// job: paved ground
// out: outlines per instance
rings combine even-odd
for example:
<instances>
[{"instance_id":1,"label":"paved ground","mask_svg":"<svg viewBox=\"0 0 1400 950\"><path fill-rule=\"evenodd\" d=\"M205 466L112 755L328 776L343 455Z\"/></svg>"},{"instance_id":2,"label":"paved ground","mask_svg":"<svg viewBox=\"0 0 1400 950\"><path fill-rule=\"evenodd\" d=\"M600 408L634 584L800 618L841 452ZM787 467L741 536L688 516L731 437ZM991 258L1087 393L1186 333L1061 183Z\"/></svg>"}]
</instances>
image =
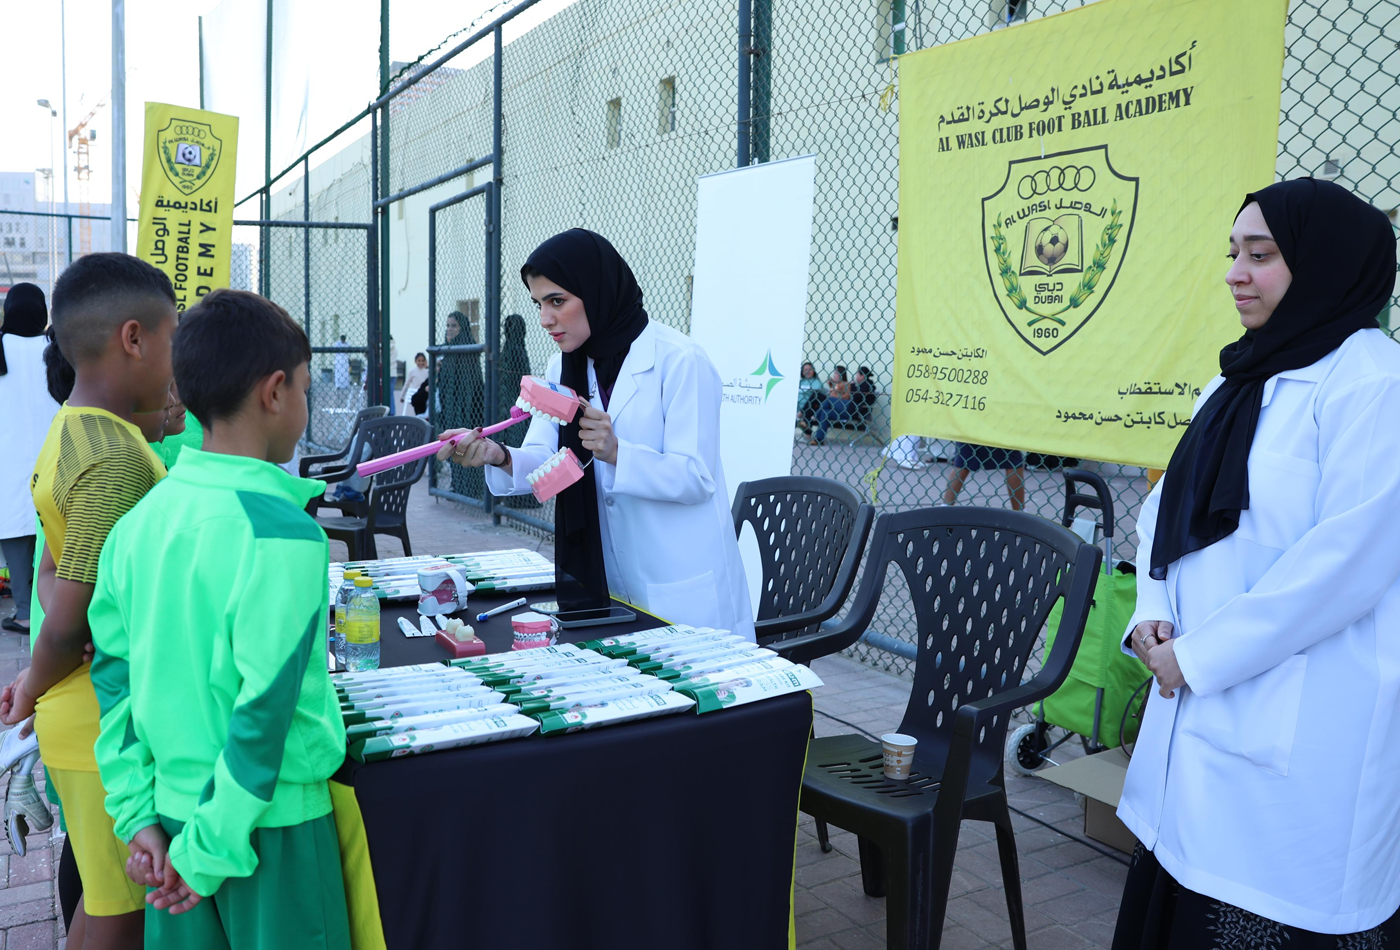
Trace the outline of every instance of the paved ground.
<instances>
[{"instance_id":1,"label":"paved ground","mask_svg":"<svg viewBox=\"0 0 1400 950\"><path fill-rule=\"evenodd\" d=\"M1015 817L1030 948L1037 950L1109 947L1125 864L1028 818ZM874 950L885 945L885 901L863 895L855 837L832 828L833 852L822 854L812 820L804 816L799 827L796 909L799 947L805 950ZM0 950L46 950L64 945L52 879L62 841L59 834L39 833L29 837L29 856L19 859L0 835ZM963 825L943 941L946 950L1012 946L995 843L989 828L971 822ZM875 735L897 728L909 697L910 683L843 657L828 657L813 664L827 685L816 691L816 735L826 736L862 730ZM509 528L494 528L480 512L432 499L422 483L415 489L408 512L414 550L440 553L527 546L549 552L547 544ZM1064 832L1082 836L1082 812L1071 793L1038 779L1010 776L1007 785L1012 806ZM0 641L0 680L7 682L28 660L28 638L5 633ZM401 554L397 540L380 539L380 556ZM332 544L332 558L344 558L344 545ZM9 603L0 601L0 616L10 613Z\"/></svg>"}]
</instances>

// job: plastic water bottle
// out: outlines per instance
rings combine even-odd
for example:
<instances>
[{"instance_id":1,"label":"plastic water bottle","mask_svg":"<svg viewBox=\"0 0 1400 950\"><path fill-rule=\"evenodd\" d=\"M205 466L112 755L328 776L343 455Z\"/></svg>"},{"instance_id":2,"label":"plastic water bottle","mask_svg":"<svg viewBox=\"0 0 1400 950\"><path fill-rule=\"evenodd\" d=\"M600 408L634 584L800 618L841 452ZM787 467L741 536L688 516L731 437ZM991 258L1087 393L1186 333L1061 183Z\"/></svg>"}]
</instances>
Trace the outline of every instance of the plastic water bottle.
<instances>
[{"instance_id":1,"label":"plastic water bottle","mask_svg":"<svg viewBox=\"0 0 1400 950\"><path fill-rule=\"evenodd\" d=\"M350 671L373 670L379 668L380 652L380 607L378 599L372 589L372 580L366 577L360 577L354 580L355 587L345 607L346 667Z\"/></svg>"},{"instance_id":2,"label":"plastic water bottle","mask_svg":"<svg viewBox=\"0 0 1400 950\"><path fill-rule=\"evenodd\" d=\"M344 667L346 662L346 642L344 625L346 617L346 605L354 589L354 582L363 572L356 570L346 570L331 606L335 636L335 655L340 666Z\"/></svg>"}]
</instances>

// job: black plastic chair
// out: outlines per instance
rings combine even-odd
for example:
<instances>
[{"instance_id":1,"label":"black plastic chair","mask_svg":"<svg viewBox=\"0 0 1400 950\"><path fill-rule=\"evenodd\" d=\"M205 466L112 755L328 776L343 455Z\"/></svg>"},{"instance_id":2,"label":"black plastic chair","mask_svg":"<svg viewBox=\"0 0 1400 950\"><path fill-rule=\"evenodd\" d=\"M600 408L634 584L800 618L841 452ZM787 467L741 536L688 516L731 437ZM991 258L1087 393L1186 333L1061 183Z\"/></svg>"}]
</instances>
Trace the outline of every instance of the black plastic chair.
<instances>
[{"instance_id":1,"label":"black plastic chair","mask_svg":"<svg viewBox=\"0 0 1400 950\"><path fill-rule=\"evenodd\" d=\"M800 663L852 646L873 619L889 564L900 567L915 607L918 653L912 692L899 732L918 739L911 778L904 782L885 779L881 744L857 735L812 739L802 789L801 810L859 835L864 890L873 897L887 895L887 946L892 950L939 948L961 820L989 821L995 825L1014 947L1024 950L1026 942L1015 840L1005 792L1002 754L1011 711L1048 696L1065 680L1083 632L1103 552L1058 525L1025 513L970 507L942 507L882 515L874 526L871 554L849 615L819 632L771 647ZM1065 608L1053 649L1036 677L1022 684L1025 667L1052 606L1063 595Z\"/></svg>"},{"instance_id":2,"label":"black plastic chair","mask_svg":"<svg viewBox=\"0 0 1400 950\"><path fill-rule=\"evenodd\" d=\"M405 556L412 554L406 519L406 511L410 489L424 474L429 458L423 458L372 476L367 502L368 514L362 517L315 518L330 539L344 541L349 549L348 560L374 559L378 557L375 535L380 534L397 537L401 542ZM399 416L369 419L361 427L360 437L370 450L369 458L379 458L428 442L432 437L428 422L416 418Z\"/></svg>"},{"instance_id":3,"label":"black plastic chair","mask_svg":"<svg viewBox=\"0 0 1400 950\"><path fill-rule=\"evenodd\" d=\"M362 427L366 421L387 416L389 411L388 406L372 406L359 411L353 422L350 437L345 445L336 453L301 457L299 465L299 475L304 478L316 478L330 485L347 479L354 474L354 467L363 453ZM308 502L306 511L315 516L321 507L335 508L347 515L363 517L368 515L367 502L338 499L326 499L321 495Z\"/></svg>"},{"instance_id":4,"label":"black plastic chair","mask_svg":"<svg viewBox=\"0 0 1400 950\"><path fill-rule=\"evenodd\" d=\"M856 491L843 483L818 477L787 476L740 483L732 508L736 536L740 535L745 523L752 525L759 547L763 573L756 630L758 643L765 646L795 633L814 632L817 626L837 613L851 591L874 517L873 507L862 502Z\"/></svg>"}]
</instances>

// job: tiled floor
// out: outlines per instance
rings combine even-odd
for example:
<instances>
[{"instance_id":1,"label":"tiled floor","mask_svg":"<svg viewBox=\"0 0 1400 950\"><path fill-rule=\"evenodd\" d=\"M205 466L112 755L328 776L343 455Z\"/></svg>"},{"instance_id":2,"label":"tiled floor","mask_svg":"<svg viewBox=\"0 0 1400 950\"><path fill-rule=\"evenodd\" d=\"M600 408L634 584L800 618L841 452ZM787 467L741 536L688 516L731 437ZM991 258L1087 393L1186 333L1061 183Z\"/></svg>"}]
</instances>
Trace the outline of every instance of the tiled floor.
<instances>
[{"instance_id":1,"label":"tiled floor","mask_svg":"<svg viewBox=\"0 0 1400 950\"><path fill-rule=\"evenodd\" d=\"M1014 816L1030 947L1034 950L1109 947L1126 866L1116 859L1058 833L1027 817ZM797 852L796 922L799 948L809 950L874 950L885 946L885 900L868 898L862 891L856 838L832 827L832 853L821 853L812 819L802 817ZM1012 947L994 836L989 827L966 822L961 833L943 940L945 950ZM0 837L0 950L46 950L64 945L52 878L62 836L41 832L30 837L28 857L18 858ZM876 735L898 727L911 689L908 683L843 657L827 657L813 664L827 685L815 691L818 737L861 730ZM442 553L527 546L550 554L548 544L507 527L495 528L481 512L432 499L422 483L414 490L408 513L413 545L416 551ZM1008 794L1013 807L1053 827L1082 837L1082 810L1068 791L1037 779L1008 776ZM0 641L0 680L7 683L28 660L28 638L5 633ZM381 557L401 554L397 540L379 539ZM332 544L332 558L344 558L344 545ZM0 615L9 614L9 602L0 602Z\"/></svg>"}]
</instances>

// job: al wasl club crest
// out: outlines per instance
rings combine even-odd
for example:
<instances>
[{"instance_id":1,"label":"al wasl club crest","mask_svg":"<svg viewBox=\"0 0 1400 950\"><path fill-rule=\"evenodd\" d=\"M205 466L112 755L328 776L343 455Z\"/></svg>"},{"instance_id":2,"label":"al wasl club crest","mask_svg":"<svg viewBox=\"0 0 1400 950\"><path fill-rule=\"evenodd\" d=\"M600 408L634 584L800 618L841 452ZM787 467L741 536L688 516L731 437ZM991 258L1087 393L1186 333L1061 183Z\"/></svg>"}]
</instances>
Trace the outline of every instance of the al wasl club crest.
<instances>
[{"instance_id":1,"label":"al wasl club crest","mask_svg":"<svg viewBox=\"0 0 1400 950\"><path fill-rule=\"evenodd\" d=\"M1107 145L1008 162L1007 177L998 190L982 200L984 250L993 295L1009 323L1030 347L1046 355L1072 337L1096 312L1111 291L1124 259L1135 216L1139 180L1118 174L1109 161Z\"/></svg>"},{"instance_id":2,"label":"al wasl club crest","mask_svg":"<svg viewBox=\"0 0 1400 950\"><path fill-rule=\"evenodd\" d=\"M209 124L176 117L172 119L157 135L157 148L161 165L170 181L186 196L200 189L211 177L221 157L223 143L214 133Z\"/></svg>"}]
</instances>

